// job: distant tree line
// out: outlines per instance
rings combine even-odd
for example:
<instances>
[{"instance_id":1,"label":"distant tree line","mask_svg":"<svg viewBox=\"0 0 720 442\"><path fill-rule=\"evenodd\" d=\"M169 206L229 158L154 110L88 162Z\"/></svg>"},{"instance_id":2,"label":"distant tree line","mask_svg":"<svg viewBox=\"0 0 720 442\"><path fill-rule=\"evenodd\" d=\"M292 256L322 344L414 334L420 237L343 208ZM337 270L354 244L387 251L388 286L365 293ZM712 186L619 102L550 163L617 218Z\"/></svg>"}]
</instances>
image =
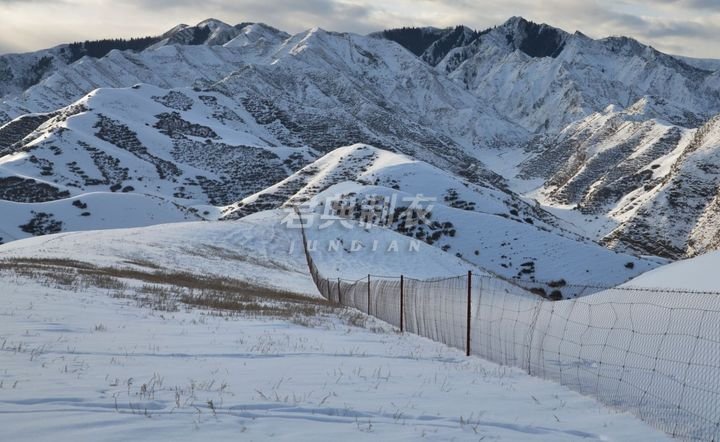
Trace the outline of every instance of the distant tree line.
<instances>
[{"instance_id":1,"label":"distant tree line","mask_svg":"<svg viewBox=\"0 0 720 442\"><path fill-rule=\"evenodd\" d=\"M96 58L100 58L106 55L111 51L115 49L122 50L126 50L141 51L154 44L160 41L162 37L152 36L126 39L105 39L92 41L76 42L72 43L68 46L70 53L70 62L73 62L85 56Z\"/></svg>"},{"instance_id":2,"label":"distant tree line","mask_svg":"<svg viewBox=\"0 0 720 442\"><path fill-rule=\"evenodd\" d=\"M414 54L420 57L431 45L436 44L430 57L438 60L459 44L467 44L483 34L489 32L489 30L481 32L472 31L468 39L464 39L467 27L461 26L456 26L452 30L446 29L435 29L408 27L387 30L383 31L383 37L398 43Z\"/></svg>"},{"instance_id":3,"label":"distant tree line","mask_svg":"<svg viewBox=\"0 0 720 442\"><path fill-rule=\"evenodd\" d=\"M456 26L451 32L438 39L430 54L430 61L439 62L444 57L453 49L462 45L466 45L473 41L482 35L490 31L490 29L481 32L471 31L468 39L464 39L467 27L461 26Z\"/></svg>"},{"instance_id":4,"label":"distant tree line","mask_svg":"<svg viewBox=\"0 0 720 442\"><path fill-rule=\"evenodd\" d=\"M383 37L390 40L397 42L411 52L418 56L422 55L425 50L440 37L440 32L426 29L428 28L405 27L393 29L383 31Z\"/></svg>"},{"instance_id":5,"label":"distant tree line","mask_svg":"<svg viewBox=\"0 0 720 442\"><path fill-rule=\"evenodd\" d=\"M22 83L24 88L27 88L39 82L51 66L52 64L52 57L48 56L42 56L38 61L30 70L27 76L24 78Z\"/></svg>"}]
</instances>

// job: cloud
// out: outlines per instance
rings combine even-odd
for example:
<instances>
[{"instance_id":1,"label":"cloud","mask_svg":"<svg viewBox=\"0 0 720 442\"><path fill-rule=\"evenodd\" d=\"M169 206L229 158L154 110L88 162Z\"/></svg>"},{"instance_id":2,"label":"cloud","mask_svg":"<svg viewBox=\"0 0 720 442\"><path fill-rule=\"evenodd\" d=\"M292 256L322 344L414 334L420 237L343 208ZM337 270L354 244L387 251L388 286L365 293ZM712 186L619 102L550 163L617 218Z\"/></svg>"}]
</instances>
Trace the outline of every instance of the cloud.
<instances>
[{"instance_id":1,"label":"cloud","mask_svg":"<svg viewBox=\"0 0 720 442\"><path fill-rule=\"evenodd\" d=\"M7 48L28 50L41 48L68 41L110 37L123 37L160 34L179 23L193 24L210 17L233 23L248 21L261 21L293 33L315 26L330 30L366 33L390 27L405 26L451 26L462 23L479 30L500 24L510 17L520 15L537 22L544 22L572 32L578 30L595 38L613 35L627 35L666 51L690 55L720 58L720 50L714 42L720 40L720 12L716 8L718 0L589 0L580 3L575 0L546 0L541 3L534 0L371 0L206 0L199 2L192 0L0 0L0 15L5 23L0 29L0 50Z\"/></svg>"},{"instance_id":2,"label":"cloud","mask_svg":"<svg viewBox=\"0 0 720 442\"><path fill-rule=\"evenodd\" d=\"M320 26L333 30L346 30L352 32L367 32L377 30L377 22L370 16L375 9L360 2L351 2L331 0L305 0L301 2L294 0L270 0L266 1L250 0L206 0L201 3L191 0L130 0L123 4L133 7L140 13L145 12L148 16L172 14L170 16L184 16L183 22L195 23L205 18L214 17L232 23L248 21L261 21L292 32L296 32L316 26Z\"/></svg>"},{"instance_id":3,"label":"cloud","mask_svg":"<svg viewBox=\"0 0 720 442\"><path fill-rule=\"evenodd\" d=\"M13 43L1 40L0 41L0 54L5 53L9 53L16 52L16 47L11 44Z\"/></svg>"},{"instance_id":4,"label":"cloud","mask_svg":"<svg viewBox=\"0 0 720 442\"><path fill-rule=\"evenodd\" d=\"M716 10L719 6L717 0L655 0L659 3L680 7L691 9L709 9Z\"/></svg>"}]
</instances>

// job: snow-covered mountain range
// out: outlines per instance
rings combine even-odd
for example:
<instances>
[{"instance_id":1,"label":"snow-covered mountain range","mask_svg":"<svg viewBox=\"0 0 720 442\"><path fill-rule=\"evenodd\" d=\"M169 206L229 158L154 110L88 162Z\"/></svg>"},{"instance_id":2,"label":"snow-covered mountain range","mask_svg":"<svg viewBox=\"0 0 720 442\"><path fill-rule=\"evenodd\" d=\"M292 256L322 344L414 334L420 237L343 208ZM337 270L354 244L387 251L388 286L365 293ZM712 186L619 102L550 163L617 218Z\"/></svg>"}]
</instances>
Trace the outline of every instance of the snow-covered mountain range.
<instances>
[{"instance_id":1,"label":"snow-covered mountain range","mask_svg":"<svg viewBox=\"0 0 720 442\"><path fill-rule=\"evenodd\" d=\"M331 194L360 197L422 194L436 199L435 223L409 232L394 224L386 227L412 236L498 274L529 280L579 279L606 284L622 282L658 264L623 252L678 258L716 249L720 244L718 155L720 144L720 63L666 55L627 37L593 38L516 18L482 32L462 26L447 29L403 28L364 36L313 29L292 36L265 24L245 23L234 26L210 19L193 26L181 25L155 37L64 45L30 54L0 55L0 184L0 242L46 233L140 226L176 221L231 219L297 203L320 203ZM595 275L614 273L618 277L609 282Z\"/></svg>"},{"instance_id":2,"label":"snow-covered mountain range","mask_svg":"<svg viewBox=\"0 0 720 442\"><path fill-rule=\"evenodd\" d=\"M472 34L474 39L444 47L444 57L439 62L430 56L434 45L459 34L459 28L440 31L422 30L433 40L419 56L488 103L502 116L531 133L523 147L516 145L477 155L510 182L510 189L537 200L584 230L585 234L610 246L676 258L712 250L717 244L716 200L719 182L714 171L712 160L706 156L720 147L713 131L720 108L720 75L717 60L697 60L667 55L627 37L612 37L594 40L579 32L571 34L544 24L540 25L516 17L497 27ZM405 44L401 36L418 30L399 30L376 35Z\"/></svg>"}]
</instances>

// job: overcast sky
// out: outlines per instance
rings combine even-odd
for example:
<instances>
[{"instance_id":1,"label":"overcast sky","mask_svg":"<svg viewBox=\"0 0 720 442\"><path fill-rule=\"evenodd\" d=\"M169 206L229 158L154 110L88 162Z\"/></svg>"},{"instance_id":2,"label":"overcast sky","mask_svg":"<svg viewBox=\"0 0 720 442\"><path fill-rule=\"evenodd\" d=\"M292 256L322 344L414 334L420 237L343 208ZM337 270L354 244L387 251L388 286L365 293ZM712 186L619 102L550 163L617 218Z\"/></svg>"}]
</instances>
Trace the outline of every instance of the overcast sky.
<instances>
[{"instance_id":1,"label":"overcast sky","mask_svg":"<svg viewBox=\"0 0 720 442\"><path fill-rule=\"evenodd\" d=\"M572 32L578 30L592 37L615 35L631 36L666 52L690 56L720 58L720 0L542 0L222 0L116 0L0 0L0 53L35 50L70 41L114 37L127 37L159 34L179 23L194 24L206 18L213 17L232 24L245 21L260 21L293 33L315 26L329 30L365 33L390 27L431 25L440 27L462 24L478 29L500 24L511 16L518 15L537 22L544 22Z\"/></svg>"}]
</instances>

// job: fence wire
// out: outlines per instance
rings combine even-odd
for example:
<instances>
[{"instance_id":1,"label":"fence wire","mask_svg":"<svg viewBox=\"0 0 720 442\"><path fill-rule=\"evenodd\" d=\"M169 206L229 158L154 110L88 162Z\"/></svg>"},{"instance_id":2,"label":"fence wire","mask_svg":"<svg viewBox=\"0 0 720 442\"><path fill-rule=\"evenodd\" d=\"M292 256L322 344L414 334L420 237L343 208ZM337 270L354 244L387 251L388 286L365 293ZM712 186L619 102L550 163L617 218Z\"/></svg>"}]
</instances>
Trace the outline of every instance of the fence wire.
<instances>
[{"instance_id":1,"label":"fence wire","mask_svg":"<svg viewBox=\"0 0 720 442\"><path fill-rule=\"evenodd\" d=\"M331 301L360 310L407 331L448 345L497 363L521 368L533 375L554 381L620 410L631 412L643 420L677 438L687 440L720 441L720 293L669 291L647 288L609 288L599 291L592 286L594 294L569 300L555 301L538 296L508 281L492 276L465 275L451 278L422 280L399 277L369 277L354 281L324 278L306 248L306 256L311 275L321 294Z\"/></svg>"}]
</instances>

